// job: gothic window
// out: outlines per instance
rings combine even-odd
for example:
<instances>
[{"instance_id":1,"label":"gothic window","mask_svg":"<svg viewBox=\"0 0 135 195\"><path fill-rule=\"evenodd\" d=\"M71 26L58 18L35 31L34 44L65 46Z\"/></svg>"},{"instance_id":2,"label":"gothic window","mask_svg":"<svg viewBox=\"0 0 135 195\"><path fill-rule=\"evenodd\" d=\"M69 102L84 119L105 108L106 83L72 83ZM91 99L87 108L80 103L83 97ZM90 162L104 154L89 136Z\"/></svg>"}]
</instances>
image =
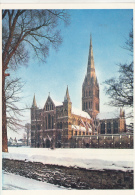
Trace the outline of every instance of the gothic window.
<instances>
[{"instance_id":1,"label":"gothic window","mask_svg":"<svg viewBox=\"0 0 135 195\"><path fill-rule=\"evenodd\" d=\"M96 110L99 111L99 104L96 104Z\"/></svg>"},{"instance_id":2,"label":"gothic window","mask_svg":"<svg viewBox=\"0 0 135 195\"><path fill-rule=\"evenodd\" d=\"M49 106L48 104L47 110L49 111Z\"/></svg>"},{"instance_id":3,"label":"gothic window","mask_svg":"<svg viewBox=\"0 0 135 195\"><path fill-rule=\"evenodd\" d=\"M48 118L48 129L51 129L51 115L49 113Z\"/></svg>"},{"instance_id":4,"label":"gothic window","mask_svg":"<svg viewBox=\"0 0 135 195\"><path fill-rule=\"evenodd\" d=\"M38 123L37 128L39 131L40 129L40 125Z\"/></svg>"},{"instance_id":5,"label":"gothic window","mask_svg":"<svg viewBox=\"0 0 135 195\"><path fill-rule=\"evenodd\" d=\"M31 143L34 144L35 142L35 140L33 139L31 139Z\"/></svg>"},{"instance_id":6,"label":"gothic window","mask_svg":"<svg viewBox=\"0 0 135 195\"><path fill-rule=\"evenodd\" d=\"M60 129L62 129L62 122L60 122Z\"/></svg>"},{"instance_id":7,"label":"gothic window","mask_svg":"<svg viewBox=\"0 0 135 195\"><path fill-rule=\"evenodd\" d=\"M101 125L101 134L105 134L105 122L102 122Z\"/></svg>"},{"instance_id":8,"label":"gothic window","mask_svg":"<svg viewBox=\"0 0 135 195\"><path fill-rule=\"evenodd\" d=\"M31 117L32 121L34 118L34 114L32 112Z\"/></svg>"},{"instance_id":9,"label":"gothic window","mask_svg":"<svg viewBox=\"0 0 135 195\"><path fill-rule=\"evenodd\" d=\"M52 111L53 109L53 103L52 105Z\"/></svg>"},{"instance_id":10,"label":"gothic window","mask_svg":"<svg viewBox=\"0 0 135 195\"><path fill-rule=\"evenodd\" d=\"M90 107L90 101L89 103L89 109Z\"/></svg>"},{"instance_id":11,"label":"gothic window","mask_svg":"<svg viewBox=\"0 0 135 195\"><path fill-rule=\"evenodd\" d=\"M99 91L97 91L97 99L99 96Z\"/></svg>"},{"instance_id":12,"label":"gothic window","mask_svg":"<svg viewBox=\"0 0 135 195\"><path fill-rule=\"evenodd\" d=\"M90 107L92 110L92 102L90 102Z\"/></svg>"},{"instance_id":13,"label":"gothic window","mask_svg":"<svg viewBox=\"0 0 135 195\"><path fill-rule=\"evenodd\" d=\"M84 103L84 111L85 109L85 101Z\"/></svg>"},{"instance_id":14,"label":"gothic window","mask_svg":"<svg viewBox=\"0 0 135 195\"><path fill-rule=\"evenodd\" d=\"M60 127L59 123L57 123L57 129L61 128Z\"/></svg>"},{"instance_id":15,"label":"gothic window","mask_svg":"<svg viewBox=\"0 0 135 195\"><path fill-rule=\"evenodd\" d=\"M107 134L111 134L111 122L108 122L107 125Z\"/></svg>"},{"instance_id":16,"label":"gothic window","mask_svg":"<svg viewBox=\"0 0 135 195\"><path fill-rule=\"evenodd\" d=\"M31 132L31 136L34 136L35 135L34 132Z\"/></svg>"},{"instance_id":17,"label":"gothic window","mask_svg":"<svg viewBox=\"0 0 135 195\"><path fill-rule=\"evenodd\" d=\"M60 142L61 139L61 135L62 134L58 133L58 137L57 137Z\"/></svg>"},{"instance_id":18,"label":"gothic window","mask_svg":"<svg viewBox=\"0 0 135 195\"><path fill-rule=\"evenodd\" d=\"M89 89L89 96L91 96L91 91Z\"/></svg>"},{"instance_id":19,"label":"gothic window","mask_svg":"<svg viewBox=\"0 0 135 195\"><path fill-rule=\"evenodd\" d=\"M54 117L52 115L52 130L54 127L54 119L53 121Z\"/></svg>"},{"instance_id":20,"label":"gothic window","mask_svg":"<svg viewBox=\"0 0 135 195\"><path fill-rule=\"evenodd\" d=\"M85 96L85 90L84 92L84 98Z\"/></svg>"},{"instance_id":21,"label":"gothic window","mask_svg":"<svg viewBox=\"0 0 135 195\"><path fill-rule=\"evenodd\" d=\"M115 121L113 123L113 133L116 134L118 133L118 123L119 122Z\"/></svg>"},{"instance_id":22,"label":"gothic window","mask_svg":"<svg viewBox=\"0 0 135 195\"><path fill-rule=\"evenodd\" d=\"M45 117L45 118L46 130L47 128L47 117Z\"/></svg>"},{"instance_id":23,"label":"gothic window","mask_svg":"<svg viewBox=\"0 0 135 195\"><path fill-rule=\"evenodd\" d=\"M52 110L52 105L50 103L50 110Z\"/></svg>"},{"instance_id":24,"label":"gothic window","mask_svg":"<svg viewBox=\"0 0 135 195\"><path fill-rule=\"evenodd\" d=\"M88 95L86 90L86 92L86 98Z\"/></svg>"},{"instance_id":25,"label":"gothic window","mask_svg":"<svg viewBox=\"0 0 135 195\"><path fill-rule=\"evenodd\" d=\"M87 108L87 101L86 103L86 110Z\"/></svg>"}]
</instances>

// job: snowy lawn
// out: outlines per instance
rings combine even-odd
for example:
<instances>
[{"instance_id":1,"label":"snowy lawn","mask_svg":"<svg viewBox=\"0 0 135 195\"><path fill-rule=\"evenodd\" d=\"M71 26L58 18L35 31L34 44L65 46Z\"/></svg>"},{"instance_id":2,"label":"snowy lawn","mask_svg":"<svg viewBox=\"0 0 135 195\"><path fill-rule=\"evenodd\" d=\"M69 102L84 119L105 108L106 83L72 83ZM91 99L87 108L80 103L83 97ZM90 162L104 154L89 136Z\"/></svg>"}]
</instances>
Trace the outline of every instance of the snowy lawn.
<instances>
[{"instance_id":1,"label":"snowy lawn","mask_svg":"<svg viewBox=\"0 0 135 195\"><path fill-rule=\"evenodd\" d=\"M4 172L3 170L3 177L2 182L3 186L3 190L63 190L67 189L66 190L69 188L65 188L63 187L51 184L45 182L37 181L33 179L31 179L17 175L10 173Z\"/></svg>"},{"instance_id":2,"label":"snowy lawn","mask_svg":"<svg viewBox=\"0 0 135 195\"><path fill-rule=\"evenodd\" d=\"M61 165L69 167L70 166L75 167L79 167L89 169L93 169L100 170L105 169L120 170L125 171L129 170L133 170L134 158L134 150L130 149L55 149L53 150L45 148L40 148L18 147L9 147L9 153L4 153L2 154L3 158L4 158L29 161L34 162L41 162L45 164Z\"/></svg>"}]
</instances>

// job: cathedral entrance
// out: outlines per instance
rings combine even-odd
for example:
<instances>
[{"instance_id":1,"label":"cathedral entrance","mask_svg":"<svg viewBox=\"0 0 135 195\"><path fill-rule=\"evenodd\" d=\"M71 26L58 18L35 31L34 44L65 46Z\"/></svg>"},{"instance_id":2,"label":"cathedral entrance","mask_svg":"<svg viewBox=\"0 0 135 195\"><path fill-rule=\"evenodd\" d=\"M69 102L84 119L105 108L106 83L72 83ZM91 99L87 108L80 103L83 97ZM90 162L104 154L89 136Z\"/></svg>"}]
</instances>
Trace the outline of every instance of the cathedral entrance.
<instances>
[{"instance_id":1,"label":"cathedral entrance","mask_svg":"<svg viewBox=\"0 0 135 195\"><path fill-rule=\"evenodd\" d=\"M51 147L51 143L49 139L47 139L46 142L46 148L50 148Z\"/></svg>"},{"instance_id":2,"label":"cathedral entrance","mask_svg":"<svg viewBox=\"0 0 135 195\"><path fill-rule=\"evenodd\" d=\"M86 148L89 148L89 143L86 143Z\"/></svg>"},{"instance_id":3,"label":"cathedral entrance","mask_svg":"<svg viewBox=\"0 0 135 195\"><path fill-rule=\"evenodd\" d=\"M61 148L61 143L59 141L57 144L57 148Z\"/></svg>"}]
</instances>

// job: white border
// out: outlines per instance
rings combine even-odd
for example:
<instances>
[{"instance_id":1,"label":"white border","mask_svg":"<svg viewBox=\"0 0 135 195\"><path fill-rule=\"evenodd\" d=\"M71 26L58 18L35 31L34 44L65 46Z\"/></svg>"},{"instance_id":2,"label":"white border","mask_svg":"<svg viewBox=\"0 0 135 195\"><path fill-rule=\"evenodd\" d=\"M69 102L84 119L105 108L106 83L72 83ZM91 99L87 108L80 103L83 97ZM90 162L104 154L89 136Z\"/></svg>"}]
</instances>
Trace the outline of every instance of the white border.
<instances>
[{"instance_id":1,"label":"white border","mask_svg":"<svg viewBox=\"0 0 135 195\"><path fill-rule=\"evenodd\" d=\"M4 9L44 9L48 8L57 9L89 9L134 9L134 16L135 14L135 0L128 0L130 1L124 0L118 0L110 1L105 0L101 2L100 0L95 0L97 1L91 0L84 0L82 3L82 0L74 0L64 1L64 4L61 3L61 1L57 0L57 2L54 0L47 1L41 0L19 0L21 1L15 0L1 0L1 10ZM107 195L118 195L116 194L121 195L119 194L126 195L133 195L135 194L135 190L74 190L56 191L58 190L52 191L36 191L32 190L24 191L19 190L19 195L26 194L30 194L35 195L38 193L45 195L45 193L48 195L56 193L55 194L63 195L64 191L64 195L69 194L81 195L85 195L89 194L94 195L100 194ZM13 195L18 195L18 191L12 190L13 191L7 190L3 190L1 195L8 195L13 193ZM134 182L134 189L135 187L135 180ZM0 21L1 26L2 26L2 22ZM135 15L134 17L134 22L135 20ZM49 3L49 4L46 3L50 2ZM107 2L109 3L104 3ZM15 4L18 3L20 4ZM33 4L36 3L38 4Z\"/></svg>"}]
</instances>

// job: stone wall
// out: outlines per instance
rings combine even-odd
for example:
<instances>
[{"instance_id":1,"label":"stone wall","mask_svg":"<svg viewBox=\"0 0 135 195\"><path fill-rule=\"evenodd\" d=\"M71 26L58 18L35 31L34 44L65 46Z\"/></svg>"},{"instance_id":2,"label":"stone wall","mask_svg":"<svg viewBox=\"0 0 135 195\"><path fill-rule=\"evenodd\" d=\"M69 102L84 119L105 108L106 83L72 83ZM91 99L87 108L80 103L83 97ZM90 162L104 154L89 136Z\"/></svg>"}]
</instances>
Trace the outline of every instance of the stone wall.
<instances>
[{"instance_id":1,"label":"stone wall","mask_svg":"<svg viewBox=\"0 0 135 195\"><path fill-rule=\"evenodd\" d=\"M129 135L123 134L118 135L112 134L114 135L100 135L82 136L73 136L71 142L70 147L73 148L114 148L125 149L127 148L132 149L133 147L133 135Z\"/></svg>"},{"instance_id":2,"label":"stone wall","mask_svg":"<svg viewBox=\"0 0 135 195\"><path fill-rule=\"evenodd\" d=\"M47 165L40 163L34 162L30 162L15 160L3 159L3 163L2 167L5 171L17 174L25 177L30 178L41 181L50 183L68 188L79 189L129 189L133 189L133 171L129 171L125 172L117 170L89 170L82 168L77 168L60 166L52 165Z\"/></svg>"}]
</instances>

